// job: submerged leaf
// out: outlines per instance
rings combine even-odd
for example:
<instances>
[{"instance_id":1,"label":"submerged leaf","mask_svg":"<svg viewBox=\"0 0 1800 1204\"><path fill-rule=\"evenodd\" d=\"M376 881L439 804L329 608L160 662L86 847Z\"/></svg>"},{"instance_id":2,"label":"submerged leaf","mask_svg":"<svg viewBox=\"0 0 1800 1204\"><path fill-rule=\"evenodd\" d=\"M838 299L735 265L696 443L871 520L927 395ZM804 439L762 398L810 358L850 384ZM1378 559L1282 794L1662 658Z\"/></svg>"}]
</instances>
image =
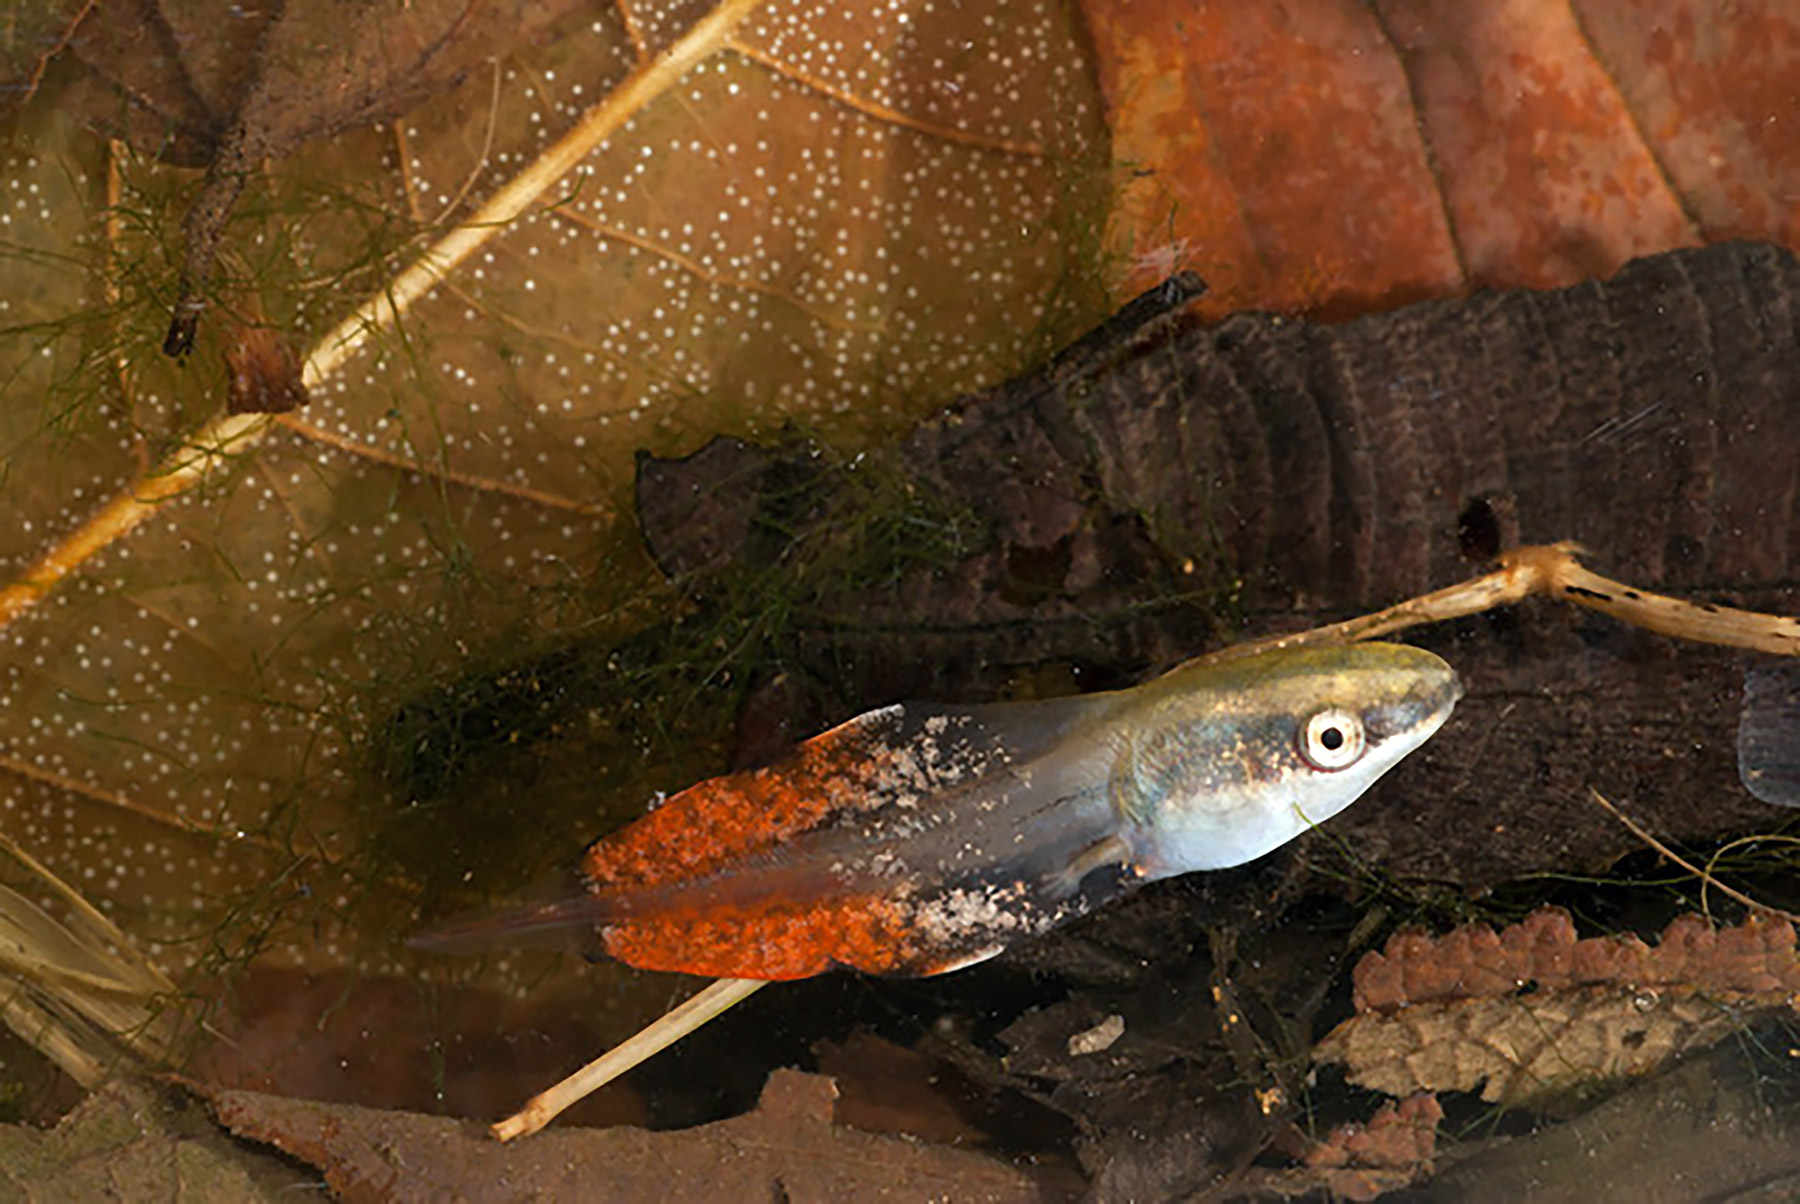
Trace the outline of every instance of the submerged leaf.
<instances>
[{"instance_id":1,"label":"submerged leaf","mask_svg":"<svg viewBox=\"0 0 1800 1204\"><path fill-rule=\"evenodd\" d=\"M1756 1013L1791 1008L1800 997L1800 966L1792 923L1752 917L1736 928L1717 929L1693 915L1672 922L1654 947L1632 937L1576 938L1568 913L1551 908L1499 932L1473 925L1438 939L1406 932L1391 939L1385 952L1368 954L1356 968L1358 1014L1327 1035L1314 1050L1318 1061L1345 1063L1350 1081L1398 1096L1418 1091L1475 1091L1488 1101L1516 1104L1540 1103L1660 1070L1683 1053L1709 1045L1744 1026Z\"/></svg>"},{"instance_id":2,"label":"submerged leaf","mask_svg":"<svg viewBox=\"0 0 1800 1204\"><path fill-rule=\"evenodd\" d=\"M1606 2L1459 6L1394 0L1359 6L1308 0L1281 6L1195 5L1171 0L1082 0L1094 36L1122 177L1113 230L1134 254L1128 289L1188 266L1216 286L1203 308L1212 316L1258 307L1337 318L1482 287L1556 287L1608 276L1633 257L1703 242L1757 237L1791 244L1800 232L1790 201L1800 177L1794 140L1775 133L1791 123L1800 61L1800 22L1781 0L1732 6L1670 0L1623 7Z\"/></svg>"},{"instance_id":3,"label":"submerged leaf","mask_svg":"<svg viewBox=\"0 0 1800 1204\"><path fill-rule=\"evenodd\" d=\"M173 356L189 352L228 219L245 184L266 160L284 157L308 141L391 119L457 82L474 67L535 36L574 6L573 0L403 0L347 4L340 0L292 0L286 3L212 0L197 4L170 4L155 0L102 0L59 13L45 12L42 28L8 43L14 74L36 80L47 47L67 53L85 70L85 85L63 100L84 120L173 165L206 168L206 180L188 210L182 283L164 350Z\"/></svg>"}]
</instances>

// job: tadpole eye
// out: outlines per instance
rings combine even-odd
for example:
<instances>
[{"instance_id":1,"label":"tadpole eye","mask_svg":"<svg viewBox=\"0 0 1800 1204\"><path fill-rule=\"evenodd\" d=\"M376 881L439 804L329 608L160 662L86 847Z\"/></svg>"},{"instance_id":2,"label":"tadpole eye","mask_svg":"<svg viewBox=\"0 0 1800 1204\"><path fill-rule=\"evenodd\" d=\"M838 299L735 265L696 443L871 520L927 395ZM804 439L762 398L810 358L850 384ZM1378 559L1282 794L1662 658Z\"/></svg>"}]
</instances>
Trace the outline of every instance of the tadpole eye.
<instances>
[{"instance_id":1,"label":"tadpole eye","mask_svg":"<svg viewBox=\"0 0 1800 1204\"><path fill-rule=\"evenodd\" d=\"M1348 767L1360 759L1366 748L1365 732L1361 719L1353 713L1339 708L1327 708L1312 715L1306 722L1300 734L1299 747L1303 756L1312 766L1325 771L1337 771Z\"/></svg>"}]
</instances>

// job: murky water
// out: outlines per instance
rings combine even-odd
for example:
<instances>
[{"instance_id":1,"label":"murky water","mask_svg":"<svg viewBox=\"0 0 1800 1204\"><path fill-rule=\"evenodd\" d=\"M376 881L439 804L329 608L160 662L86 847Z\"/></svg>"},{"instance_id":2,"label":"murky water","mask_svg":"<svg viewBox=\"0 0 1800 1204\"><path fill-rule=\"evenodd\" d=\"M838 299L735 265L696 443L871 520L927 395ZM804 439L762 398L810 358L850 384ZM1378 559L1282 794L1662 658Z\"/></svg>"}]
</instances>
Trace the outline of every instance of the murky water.
<instances>
[{"instance_id":1,"label":"murky water","mask_svg":"<svg viewBox=\"0 0 1800 1204\"><path fill-rule=\"evenodd\" d=\"M376 125L281 147L231 210L196 352L179 365L161 354L197 171L154 162L162 131L197 137L196 106L228 104L231 54L169 62L89 45L54 60L0 142L0 560L8 583L0 668L0 830L30 856L5 871L29 989L0 1045L0 1104L14 1120L56 1117L118 1058L116 1000L163 1017L157 971L177 981L185 1040L139 1053L205 1080L342 1103L491 1119L665 1011L695 984L553 950L507 948L470 962L405 949L419 924L517 899L565 894L582 847L668 794L902 697L983 702L1121 687L1225 641L1354 614L1466 576L1506 546L1575 537L1622 580L1694 600L1800 614L1793 559L1794 261L1745 246L1658 260L1601 289L1430 305L1328 329L1248 316L1205 330L1136 317L1057 361L1053 353L1106 314L1108 193L1119 171L1155 182L1151 165L1110 166L1090 35L1070 5L795 5L753 18L620 123L515 223L476 222L478 206L580 124L612 86L691 30L702 5L634 5L571 13ZM1743 916L1591 801L1590 789L1764 905L1796 908L1793 817L1742 790L1736 757L1743 660L1539 602L1416 633L1462 673L1470 694L1440 736L1331 827L1246 868L1161 882L985 965L916 982L836 974L768 989L570 1113L568 1122L683 1128L750 1113L776 1068L833 1075L839 1124L977 1151L1028 1169L1043 1191L1123 1199L1403 1184L1404 1149L1319 1154L1335 1124L1374 1125L1381 1098L1309 1059L1314 1041L1352 1015L1354 965L1404 927L1518 922L1546 903L1568 908L1580 935L1655 934L1683 911ZM1736 998L1714 977L1644 989L1615 974L1555 997L1603 1026L1715 1003L1720 1026L1681 1011L1683 1061L1620 1084L1596 1075L1525 1103L1444 1087L1428 1196L1717 1198L1794 1190L1793 1019L1774 978ZM369 319L296 415L217 426L234 332L268 325L298 356L337 354L331 327L458 227L485 240L395 321ZM195 431L229 432L230 452L173 499L157 494ZM117 78L142 82L127 146L95 135ZM1041 374L931 421L946 402L1029 369ZM82 1011L31 958L84 972ZM1195 258L1173 242L1133 266Z\"/></svg>"}]
</instances>

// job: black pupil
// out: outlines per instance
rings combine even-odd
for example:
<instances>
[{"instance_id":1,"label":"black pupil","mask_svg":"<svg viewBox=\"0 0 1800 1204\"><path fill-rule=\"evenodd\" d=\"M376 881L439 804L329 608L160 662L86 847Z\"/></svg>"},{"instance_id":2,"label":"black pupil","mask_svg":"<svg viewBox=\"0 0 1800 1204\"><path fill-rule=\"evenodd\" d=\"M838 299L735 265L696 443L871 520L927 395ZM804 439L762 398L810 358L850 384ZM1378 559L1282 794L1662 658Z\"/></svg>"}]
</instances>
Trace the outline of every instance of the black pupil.
<instances>
[{"instance_id":1,"label":"black pupil","mask_svg":"<svg viewBox=\"0 0 1800 1204\"><path fill-rule=\"evenodd\" d=\"M1345 740L1343 732L1338 727L1331 727L1323 730L1319 735L1319 741L1324 748L1329 751L1335 751L1343 747Z\"/></svg>"}]
</instances>

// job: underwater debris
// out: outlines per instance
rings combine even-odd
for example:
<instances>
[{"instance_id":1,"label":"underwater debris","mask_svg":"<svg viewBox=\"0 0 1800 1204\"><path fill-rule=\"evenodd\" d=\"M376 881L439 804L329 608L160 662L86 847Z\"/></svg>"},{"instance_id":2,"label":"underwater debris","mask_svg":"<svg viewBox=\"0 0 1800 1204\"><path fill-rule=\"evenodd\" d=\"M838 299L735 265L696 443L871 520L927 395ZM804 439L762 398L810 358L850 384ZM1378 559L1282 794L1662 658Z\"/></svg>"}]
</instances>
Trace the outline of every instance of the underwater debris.
<instances>
[{"instance_id":1,"label":"underwater debris","mask_svg":"<svg viewBox=\"0 0 1800 1204\"><path fill-rule=\"evenodd\" d=\"M1712 1044L1763 1011L1800 1009L1800 965L1793 923L1752 915L1735 927L1717 928L1697 915L1672 920L1654 947L1631 935L1578 938L1568 912L1547 908L1497 932L1484 925L1467 926L1441 937L1406 931L1392 937L1384 951L1367 954L1354 970L1357 1015L1332 1030L1314 1049L1317 1061L1344 1063L1350 1082L1397 1096L1423 1091L1475 1091L1494 1104L1535 1105L1602 1086L1612 1080L1654 1073L1683 1053Z\"/></svg>"},{"instance_id":2,"label":"underwater debris","mask_svg":"<svg viewBox=\"0 0 1800 1204\"><path fill-rule=\"evenodd\" d=\"M1240 1184L1250 1194L1271 1193L1286 1197L1307 1196L1324 1190L1334 1197L1355 1201L1370 1201L1433 1173L1437 1141L1437 1127L1445 1115L1434 1094L1421 1092L1406 1099L1384 1103L1367 1123L1346 1123L1335 1127L1322 1141L1309 1142L1299 1157L1302 1166L1273 1170L1253 1167Z\"/></svg>"}]
</instances>

